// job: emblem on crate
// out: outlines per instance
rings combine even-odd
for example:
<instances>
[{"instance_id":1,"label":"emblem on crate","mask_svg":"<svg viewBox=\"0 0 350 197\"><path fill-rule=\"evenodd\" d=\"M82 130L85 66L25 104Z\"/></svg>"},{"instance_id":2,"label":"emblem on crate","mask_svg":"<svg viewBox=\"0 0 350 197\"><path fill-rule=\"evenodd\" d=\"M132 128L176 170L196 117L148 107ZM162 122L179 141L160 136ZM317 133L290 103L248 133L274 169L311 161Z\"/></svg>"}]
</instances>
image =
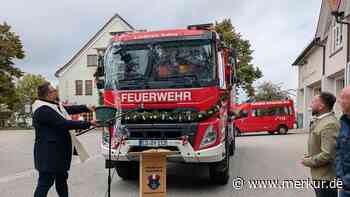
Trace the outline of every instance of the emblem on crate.
<instances>
[{"instance_id":1,"label":"emblem on crate","mask_svg":"<svg viewBox=\"0 0 350 197\"><path fill-rule=\"evenodd\" d=\"M156 174L153 174L149 176L148 179L148 186L153 190L155 190L159 188L160 184L160 176Z\"/></svg>"}]
</instances>

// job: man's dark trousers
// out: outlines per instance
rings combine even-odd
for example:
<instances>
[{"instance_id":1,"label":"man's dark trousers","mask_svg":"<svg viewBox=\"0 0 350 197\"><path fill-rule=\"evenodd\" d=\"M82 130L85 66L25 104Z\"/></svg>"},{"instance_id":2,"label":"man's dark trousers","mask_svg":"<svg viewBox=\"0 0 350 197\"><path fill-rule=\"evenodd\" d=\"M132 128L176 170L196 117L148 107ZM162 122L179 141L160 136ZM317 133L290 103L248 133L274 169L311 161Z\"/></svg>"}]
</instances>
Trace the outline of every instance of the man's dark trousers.
<instances>
[{"instance_id":1,"label":"man's dark trousers","mask_svg":"<svg viewBox=\"0 0 350 197\"><path fill-rule=\"evenodd\" d=\"M57 173L51 172L39 172L39 175L38 184L34 194L34 197L46 197L49 190L54 183L55 183L56 190L59 196L60 197L68 197L68 188L67 184L68 174L67 172L55 172Z\"/></svg>"}]
</instances>

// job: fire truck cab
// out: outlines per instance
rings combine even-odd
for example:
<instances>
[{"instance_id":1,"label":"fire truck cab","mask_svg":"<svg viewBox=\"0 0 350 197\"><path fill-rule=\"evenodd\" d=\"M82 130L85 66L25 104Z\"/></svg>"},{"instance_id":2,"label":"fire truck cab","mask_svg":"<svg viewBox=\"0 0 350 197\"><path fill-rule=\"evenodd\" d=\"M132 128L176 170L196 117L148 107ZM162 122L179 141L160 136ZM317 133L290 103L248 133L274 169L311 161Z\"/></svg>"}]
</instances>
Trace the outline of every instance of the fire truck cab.
<instances>
[{"instance_id":1,"label":"fire truck cab","mask_svg":"<svg viewBox=\"0 0 350 197\"><path fill-rule=\"evenodd\" d=\"M233 133L233 122L231 106L235 98L235 72L236 60L234 51L224 47L218 33L213 30L212 25L194 25L184 29L155 31L149 32L128 32L114 36L104 55L103 64L98 67L96 75L103 78L98 81L98 87L103 89L104 105L114 106L122 112L130 112L118 123L104 132L101 145L103 154L106 159L106 167L115 167L119 176L124 179L132 179L138 177L138 158L131 156L129 152L146 150L152 148L165 148L179 152L179 154L169 156L168 161L173 162L192 163L209 166L210 179L216 184L227 184L229 176L229 156L233 155L235 146L235 137ZM108 140L112 131L112 161L108 161Z\"/></svg>"}]
</instances>

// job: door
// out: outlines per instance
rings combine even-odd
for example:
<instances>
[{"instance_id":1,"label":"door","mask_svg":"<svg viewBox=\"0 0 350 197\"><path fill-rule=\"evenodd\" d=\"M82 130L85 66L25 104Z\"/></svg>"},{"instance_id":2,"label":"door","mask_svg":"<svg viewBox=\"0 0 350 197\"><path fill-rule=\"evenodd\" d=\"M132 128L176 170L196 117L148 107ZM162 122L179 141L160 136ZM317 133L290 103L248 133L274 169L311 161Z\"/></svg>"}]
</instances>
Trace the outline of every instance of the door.
<instances>
[{"instance_id":1,"label":"door","mask_svg":"<svg viewBox=\"0 0 350 197\"><path fill-rule=\"evenodd\" d=\"M248 123L249 111L246 109L244 109L240 111L239 115L239 119L235 120L237 121L237 124L236 124L239 129L242 133L244 132L248 132L250 129L250 124Z\"/></svg>"},{"instance_id":2,"label":"door","mask_svg":"<svg viewBox=\"0 0 350 197\"><path fill-rule=\"evenodd\" d=\"M263 107L265 108L260 108L256 109L256 118L254 121L254 129L256 132L265 131L272 131L276 123L274 113L274 108L272 107Z\"/></svg>"},{"instance_id":3,"label":"door","mask_svg":"<svg viewBox=\"0 0 350 197\"><path fill-rule=\"evenodd\" d=\"M265 120L267 117L266 110L262 108L254 108L256 109L252 109L251 113L251 117L249 118L249 122L251 129L250 131L253 132L257 132L264 131L264 126L266 125Z\"/></svg>"}]
</instances>

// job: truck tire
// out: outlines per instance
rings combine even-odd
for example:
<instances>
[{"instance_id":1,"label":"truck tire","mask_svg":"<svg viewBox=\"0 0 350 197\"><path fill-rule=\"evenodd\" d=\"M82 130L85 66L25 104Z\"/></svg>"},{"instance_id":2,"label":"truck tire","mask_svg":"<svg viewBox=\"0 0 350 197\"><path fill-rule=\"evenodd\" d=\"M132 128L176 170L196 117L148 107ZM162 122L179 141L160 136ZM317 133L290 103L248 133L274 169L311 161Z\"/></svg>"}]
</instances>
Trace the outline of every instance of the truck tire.
<instances>
[{"instance_id":1,"label":"truck tire","mask_svg":"<svg viewBox=\"0 0 350 197\"><path fill-rule=\"evenodd\" d=\"M229 168L230 164L229 151L229 145L227 141L226 142L226 152L225 159L219 162L214 163L209 166L209 170L210 180L213 184L218 185L225 185L228 183L229 177Z\"/></svg>"},{"instance_id":2,"label":"truck tire","mask_svg":"<svg viewBox=\"0 0 350 197\"><path fill-rule=\"evenodd\" d=\"M234 132L236 137L240 137L241 136L241 132L238 127L234 127Z\"/></svg>"},{"instance_id":3,"label":"truck tire","mask_svg":"<svg viewBox=\"0 0 350 197\"><path fill-rule=\"evenodd\" d=\"M230 144L229 149L229 156L233 156L235 151L236 145L235 140L236 142L235 137L236 136L234 136Z\"/></svg>"},{"instance_id":4,"label":"truck tire","mask_svg":"<svg viewBox=\"0 0 350 197\"><path fill-rule=\"evenodd\" d=\"M284 125L280 125L278 128L277 132L279 133L277 134L286 135L288 131L288 128Z\"/></svg>"},{"instance_id":5,"label":"truck tire","mask_svg":"<svg viewBox=\"0 0 350 197\"><path fill-rule=\"evenodd\" d=\"M117 162L115 166L116 171L119 177L123 179L124 180L136 180L139 176L139 163L137 162Z\"/></svg>"},{"instance_id":6,"label":"truck tire","mask_svg":"<svg viewBox=\"0 0 350 197\"><path fill-rule=\"evenodd\" d=\"M233 156L235 151L235 140L236 136L235 132L235 128L233 126L231 127L226 127L227 131L230 133L230 137L229 152L229 156Z\"/></svg>"}]
</instances>

